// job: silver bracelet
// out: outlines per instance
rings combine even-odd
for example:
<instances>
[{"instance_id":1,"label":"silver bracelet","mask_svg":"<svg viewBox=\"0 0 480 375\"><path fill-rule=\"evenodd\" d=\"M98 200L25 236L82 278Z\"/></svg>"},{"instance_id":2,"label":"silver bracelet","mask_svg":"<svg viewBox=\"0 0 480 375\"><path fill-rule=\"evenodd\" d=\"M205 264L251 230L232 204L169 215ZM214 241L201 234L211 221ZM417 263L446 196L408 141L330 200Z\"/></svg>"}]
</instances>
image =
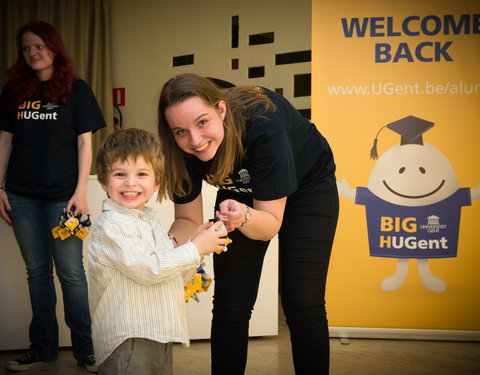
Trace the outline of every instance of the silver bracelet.
<instances>
[{"instance_id":1,"label":"silver bracelet","mask_svg":"<svg viewBox=\"0 0 480 375\"><path fill-rule=\"evenodd\" d=\"M4 186L0 186L0 190L2 190L6 192L6 187Z\"/></svg>"}]
</instances>

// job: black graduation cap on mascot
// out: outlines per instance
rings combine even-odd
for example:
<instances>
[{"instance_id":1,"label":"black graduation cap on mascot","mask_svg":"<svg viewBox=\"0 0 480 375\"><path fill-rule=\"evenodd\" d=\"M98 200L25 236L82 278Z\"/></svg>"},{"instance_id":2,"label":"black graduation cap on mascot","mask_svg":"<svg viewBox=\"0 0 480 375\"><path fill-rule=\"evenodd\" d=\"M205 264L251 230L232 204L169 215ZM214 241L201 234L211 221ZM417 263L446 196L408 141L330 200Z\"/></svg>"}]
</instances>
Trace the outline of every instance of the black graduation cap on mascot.
<instances>
[{"instance_id":1,"label":"black graduation cap on mascot","mask_svg":"<svg viewBox=\"0 0 480 375\"><path fill-rule=\"evenodd\" d=\"M396 121L388 124L382 127L378 132L374 140L373 146L370 152L370 159L378 159L377 148L377 140L380 132L386 127L401 135L401 140L400 145L415 144L419 145L423 145L422 134L434 126L434 122L427 121L411 115Z\"/></svg>"}]
</instances>

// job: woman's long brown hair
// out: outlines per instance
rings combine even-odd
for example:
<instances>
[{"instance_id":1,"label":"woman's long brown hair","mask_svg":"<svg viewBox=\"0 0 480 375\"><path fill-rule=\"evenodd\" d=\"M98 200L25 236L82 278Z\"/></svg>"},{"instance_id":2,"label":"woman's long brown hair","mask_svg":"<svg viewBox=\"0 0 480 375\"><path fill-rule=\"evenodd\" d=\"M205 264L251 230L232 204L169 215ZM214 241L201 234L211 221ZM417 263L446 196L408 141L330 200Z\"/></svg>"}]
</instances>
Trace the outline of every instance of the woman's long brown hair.
<instances>
[{"instance_id":1,"label":"woman's long brown hair","mask_svg":"<svg viewBox=\"0 0 480 375\"><path fill-rule=\"evenodd\" d=\"M246 130L246 122L250 117L258 116L267 111L276 108L260 88L253 86L243 86L228 88L220 88L211 79L194 74L183 74L172 78L163 86L160 96L158 110L158 131L161 142L166 164L166 191L159 191L159 196L167 195L172 200L174 195L181 197L186 196L191 190L192 186L185 162L185 157L192 157L181 150L176 143L165 116L165 110L169 107L192 97L198 97L208 105L217 109L219 101L224 100L227 106L226 115L224 121L224 139L215 156L209 174L211 178L209 182L216 185L222 185L224 180L232 172L236 162L240 160L245 154L244 141Z\"/></svg>"}]
</instances>

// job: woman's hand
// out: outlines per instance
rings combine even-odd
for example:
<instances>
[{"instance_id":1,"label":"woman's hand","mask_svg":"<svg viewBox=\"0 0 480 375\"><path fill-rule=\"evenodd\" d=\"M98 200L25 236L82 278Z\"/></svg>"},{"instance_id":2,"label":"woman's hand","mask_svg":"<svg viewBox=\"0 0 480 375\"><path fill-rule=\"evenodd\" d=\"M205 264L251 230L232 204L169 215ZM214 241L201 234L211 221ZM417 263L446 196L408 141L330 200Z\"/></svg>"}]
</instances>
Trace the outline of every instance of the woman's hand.
<instances>
[{"instance_id":1,"label":"woman's hand","mask_svg":"<svg viewBox=\"0 0 480 375\"><path fill-rule=\"evenodd\" d=\"M13 134L2 130L0 133L0 185L5 185L5 178L8 164L12 150L12 146ZM11 227L12 223L8 213L11 209L8 198L7 192L3 189L0 190L0 217Z\"/></svg>"},{"instance_id":2,"label":"woman's hand","mask_svg":"<svg viewBox=\"0 0 480 375\"><path fill-rule=\"evenodd\" d=\"M0 190L0 216L10 227L12 224L9 214L7 213L11 211L11 206L10 206L7 193L4 190Z\"/></svg>"},{"instance_id":3,"label":"woman's hand","mask_svg":"<svg viewBox=\"0 0 480 375\"><path fill-rule=\"evenodd\" d=\"M244 204L232 199L223 200L219 205L219 209L216 213L217 218L223 221L228 231L233 231L236 227L247 237L251 239L258 240L267 241L273 238L280 230L283 219L287 198L283 197L275 200L267 201L260 201L253 198L253 207L248 208L249 214L248 223L246 219L247 206Z\"/></svg>"},{"instance_id":4,"label":"woman's hand","mask_svg":"<svg viewBox=\"0 0 480 375\"><path fill-rule=\"evenodd\" d=\"M75 208L74 212L73 212L75 216L82 214L89 214L89 209L88 204L85 193L75 192L68 202L66 208L66 212L71 212L73 206Z\"/></svg>"},{"instance_id":5,"label":"woman's hand","mask_svg":"<svg viewBox=\"0 0 480 375\"><path fill-rule=\"evenodd\" d=\"M219 205L219 209L216 213L216 217L224 222L226 228L228 232L230 232L237 228L241 227L245 219L246 207L244 204L232 199L228 199L223 201Z\"/></svg>"},{"instance_id":6,"label":"woman's hand","mask_svg":"<svg viewBox=\"0 0 480 375\"><path fill-rule=\"evenodd\" d=\"M71 212L72 207L75 207L74 215L76 216L80 214L89 214L89 209L86 196L87 196L88 182L92 158L92 145L91 147L92 132L86 132L77 136L78 162L78 176L77 185L74 194L70 199L67 205L66 210L67 212Z\"/></svg>"}]
</instances>

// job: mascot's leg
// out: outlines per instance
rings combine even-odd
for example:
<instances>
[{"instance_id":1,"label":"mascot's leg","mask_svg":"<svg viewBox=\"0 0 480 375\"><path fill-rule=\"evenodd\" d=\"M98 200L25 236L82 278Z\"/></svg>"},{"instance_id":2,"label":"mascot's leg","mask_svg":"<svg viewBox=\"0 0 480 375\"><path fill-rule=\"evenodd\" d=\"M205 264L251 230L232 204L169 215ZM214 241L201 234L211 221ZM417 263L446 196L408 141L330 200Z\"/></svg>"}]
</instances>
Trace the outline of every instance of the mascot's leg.
<instances>
[{"instance_id":1,"label":"mascot's leg","mask_svg":"<svg viewBox=\"0 0 480 375\"><path fill-rule=\"evenodd\" d=\"M419 273L421 279L426 288L432 291L437 292L444 292L446 289L446 283L441 279L431 274L428 259L418 259L417 262Z\"/></svg>"},{"instance_id":2,"label":"mascot's leg","mask_svg":"<svg viewBox=\"0 0 480 375\"><path fill-rule=\"evenodd\" d=\"M396 272L392 275L386 278L381 282L381 286L382 290L387 291L391 291L399 289L404 283L408 272L409 259L401 258L398 260Z\"/></svg>"}]
</instances>

